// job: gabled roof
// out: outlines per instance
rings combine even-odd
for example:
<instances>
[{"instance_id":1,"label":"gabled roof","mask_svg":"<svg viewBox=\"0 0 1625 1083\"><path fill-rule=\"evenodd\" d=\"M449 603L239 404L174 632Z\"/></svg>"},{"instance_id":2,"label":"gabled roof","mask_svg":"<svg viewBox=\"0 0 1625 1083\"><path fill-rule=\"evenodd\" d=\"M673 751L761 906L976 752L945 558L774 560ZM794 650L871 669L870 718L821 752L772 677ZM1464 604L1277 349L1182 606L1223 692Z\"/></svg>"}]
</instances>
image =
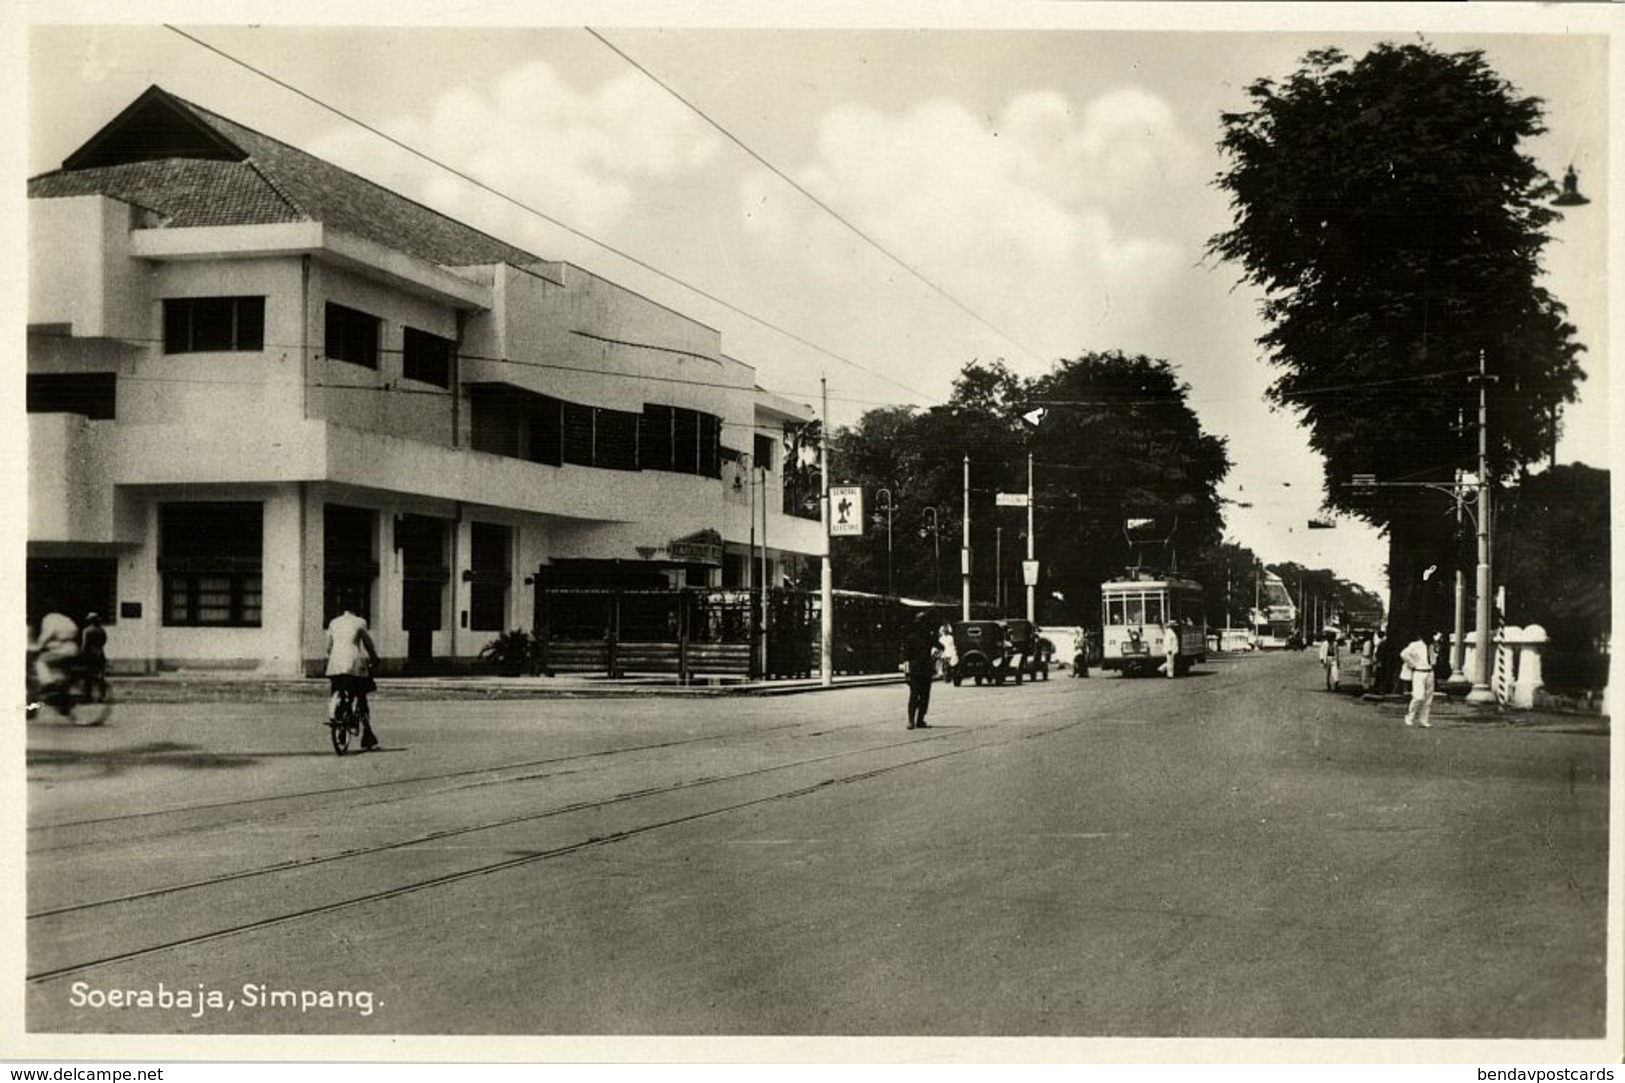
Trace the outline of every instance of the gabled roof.
<instances>
[{"instance_id":1,"label":"gabled roof","mask_svg":"<svg viewBox=\"0 0 1625 1083\"><path fill-rule=\"evenodd\" d=\"M524 266L539 262L539 257L483 233L328 162L187 102L154 85L65 160L61 169L29 179L30 199L100 194L156 212L165 227L223 226L315 221L443 266L502 263Z\"/></svg>"}]
</instances>

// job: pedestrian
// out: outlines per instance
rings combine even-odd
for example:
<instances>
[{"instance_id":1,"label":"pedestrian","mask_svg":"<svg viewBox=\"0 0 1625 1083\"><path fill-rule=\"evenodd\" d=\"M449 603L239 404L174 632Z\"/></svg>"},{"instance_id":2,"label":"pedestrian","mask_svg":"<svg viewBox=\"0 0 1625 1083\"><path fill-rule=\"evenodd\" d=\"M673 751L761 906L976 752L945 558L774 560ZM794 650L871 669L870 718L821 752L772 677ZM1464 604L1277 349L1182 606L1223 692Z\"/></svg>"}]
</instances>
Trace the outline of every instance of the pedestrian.
<instances>
[{"instance_id":1,"label":"pedestrian","mask_svg":"<svg viewBox=\"0 0 1625 1083\"><path fill-rule=\"evenodd\" d=\"M99 613L93 611L86 614L84 627L81 634L80 663L83 673L85 694L99 701L106 699L106 681L107 661L106 652L107 634L100 621Z\"/></svg>"},{"instance_id":2,"label":"pedestrian","mask_svg":"<svg viewBox=\"0 0 1625 1083\"><path fill-rule=\"evenodd\" d=\"M341 692L348 692L363 723L362 750L372 749L379 743L371 726L366 696L377 688L371 672L379 659L365 619L355 614L353 605L348 601L343 604L343 611L329 623L326 633L328 657L326 669L331 691L329 713L329 723L335 721Z\"/></svg>"},{"instance_id":3,"label":"pedestrian","mask_svg":"<svg viewBox=\"0 0 1625 1083\"><path fill-rule=\"evenodd\" d=\"M1171 619L1165 626L1163 634L1163 646L1165 657L1163 665L1159 667L1159 672L1165 672L1167 677L1172 679L1177 676L1180 641L1180 632L1178 620Z\"/></svg>"},{"instance_id":4,"label":"pedestrian","mask_svg":"<svg viewBox=\"0 0 1625 1083\"><path fill-rule=\"evenodd\" d=\"M916 616L903 645L903 667L909 688L908 705L908 729L929 728L926 719L929 706L932 685L943 649L930 613L924 610Z\"/></svg>"},{"instance_id":5,"label":"pedestrian","mask_svg":"<svg viewBox=\"0 0 1625 1083\"><path fill-rule=\"evenodd\" d=\"M1408 727L1432 728L1429 719L1435 686L1434 666L1437 656L1426 632L1419 631L1400 652L1401 668L1401 680L1409 682L1411 698L1407 708L1404 724Z\"/></svg>"},{"instance_id":6,"label":"pedestrian","mask_svg":"<svg viewBox=\"0 0 1625 1083\"><path fill-rule=\"evenodd\" d=\"M942 644L941 663L940 667L944 681L952 681L958 664L957 646L954 639L951 622L944 621L938 631L938 638Z\"/></svg>"}]
</instances>

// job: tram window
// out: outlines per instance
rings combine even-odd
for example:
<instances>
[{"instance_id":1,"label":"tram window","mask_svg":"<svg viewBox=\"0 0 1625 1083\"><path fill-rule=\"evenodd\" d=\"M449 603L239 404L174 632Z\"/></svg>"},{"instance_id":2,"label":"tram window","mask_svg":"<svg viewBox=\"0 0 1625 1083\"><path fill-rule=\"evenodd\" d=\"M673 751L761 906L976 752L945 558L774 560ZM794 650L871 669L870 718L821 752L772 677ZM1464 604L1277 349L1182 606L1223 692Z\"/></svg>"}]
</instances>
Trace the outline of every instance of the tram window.
<instances>
[{"instance_id":1,"label":"tram window","mask_svg":"<svg viewBox=\"0 0 1625 1083\"><path fill-rule=\"evenodd\" d=\"M1126 597L1126 612L1127 622L1132 625L1139 625L1144 623L1144 599L1142 594Z\"/></svg>"},{"instance_id":2,"label":"tram window","mask_svg":"<svg viewBox=\"0 0 1625 1083\"><path fill-rule=\"evenodd\" d=\"M1124 625L1124 599L1120 597L1113 597L1108 600L1109 623L1113 625Z\"/></svg>"},{"instance_id":3,"label":"tram window","mask_svg":"<svg viewBox=\"0 0 1625 1083\"><path fill-rule=\"evenodd\" d=\"M1146 608L1145 615L1145 622L1152 624L1163 624L1163 596L1153 594L1146 597L1145 604Z\"/></svg>"}]
</instances>

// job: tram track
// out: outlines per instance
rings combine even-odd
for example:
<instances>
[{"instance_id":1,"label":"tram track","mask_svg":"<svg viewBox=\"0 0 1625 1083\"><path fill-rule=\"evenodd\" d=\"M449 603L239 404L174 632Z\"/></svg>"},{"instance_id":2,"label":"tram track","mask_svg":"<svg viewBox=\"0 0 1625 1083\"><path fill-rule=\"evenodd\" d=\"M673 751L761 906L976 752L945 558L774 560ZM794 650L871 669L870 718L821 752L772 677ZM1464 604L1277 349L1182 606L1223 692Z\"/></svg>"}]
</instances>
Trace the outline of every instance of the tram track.
<instances>
[{"instance_id":1,"label":"tram track","mask_svg":"<svg viewBox=\"0 0 1625 1083\"><path fill-rule=\"evenodd\" d=\"M279 804L417 786L419 790L343 805L347 808L362 808L409 799L429 793L447 793L517 780L491 776L433 791L428 785L482 776L604 760L614 757L666 750L737 738L746 731L731 731L516 762L481 766L422 775L159 809L28 826L29 834L78 829L103 829L110 826L238 809L241 815L135 834L119 835L118 842L147 841L213 830L223 826L247 822L263 823L308 814L312 809L306 804L286 812L268 813L262 810ZM108 838L99 835L91 838L30 847L27 852L32 856L108 845ZM804 719L747 731L750 737L773 737L818 723ZM845 726L832 726L825 722L814 736L872 723L867 719ZM526 775L519 780L549 776Z\"/></svg>"},{"instance_id":2,"label":"tram track","mask_svg":"<svg viewBox=\"0 0 1625 1083\"><path fill-rule=\"evenodd\" d=\"M266 915L229 925L48 967L26 975L26 982L37 984L163 952L194 946L343 910L449 886L675 827L777 802L794 800L839 785L853 784L925 764L982 751L1019 740L1049 736L1099 719L1072 718L1060 723L940 749L927 755L909 755L896 763L884 763L677 814L663 816L497 860ZM956 735L944 729L924 738L916 737L783 762L727 775L692 779L592 801L577 802L536 813L466 825L320 857L280 863L104 899L42 910L26 915L29 921L50 918L94 918L100 927L116 927L118 907L167 895L174 896L227 883L300 871L318 865L360 860L377 853L423 847L448 838L492 831L533 821L610 808L730 783L737 783L846 758L937 744ZM1032 722L1060 714L1075 715L1075 705L1071 704L1027 716Z\"/></svg>"}]
</instances>

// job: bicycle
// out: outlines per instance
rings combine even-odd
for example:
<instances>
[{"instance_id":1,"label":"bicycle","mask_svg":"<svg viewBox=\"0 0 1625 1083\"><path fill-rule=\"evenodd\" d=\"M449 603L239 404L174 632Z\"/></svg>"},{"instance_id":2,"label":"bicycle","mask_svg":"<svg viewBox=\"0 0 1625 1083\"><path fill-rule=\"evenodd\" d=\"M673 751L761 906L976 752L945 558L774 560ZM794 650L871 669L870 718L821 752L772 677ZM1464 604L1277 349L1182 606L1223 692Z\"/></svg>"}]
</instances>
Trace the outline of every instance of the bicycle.
<instances>
[{"instance_id":1,"label":"bicycle","mask_svg":"<svg viewBox=\"0 0 1625 1083\"><path fill-rule=\"evenodd\" d=\"M110 715L113 703L110 686L104 673L92 670L76 659L66 661L63 680L51 685L40 686L31 663L28 672L26 717L31 720L38 716L42 708L49 706L60 716L76 726L88 727L102 725Z\"/></svg>"},{"instance_id":2,"label":"bicycle","mask_svg":"<svg viewBox=\"0 0 1625 1083\"><path fill-rule=\"evenodd\" d=\"M355 695L346 689L338 692L338 699L333 718L328 720L331 741L336 754L343 756L349 747L351 737L360 734L367 728L370 721L370 709L364 701L358 703Z\"/></svg>"}]
</instances>

